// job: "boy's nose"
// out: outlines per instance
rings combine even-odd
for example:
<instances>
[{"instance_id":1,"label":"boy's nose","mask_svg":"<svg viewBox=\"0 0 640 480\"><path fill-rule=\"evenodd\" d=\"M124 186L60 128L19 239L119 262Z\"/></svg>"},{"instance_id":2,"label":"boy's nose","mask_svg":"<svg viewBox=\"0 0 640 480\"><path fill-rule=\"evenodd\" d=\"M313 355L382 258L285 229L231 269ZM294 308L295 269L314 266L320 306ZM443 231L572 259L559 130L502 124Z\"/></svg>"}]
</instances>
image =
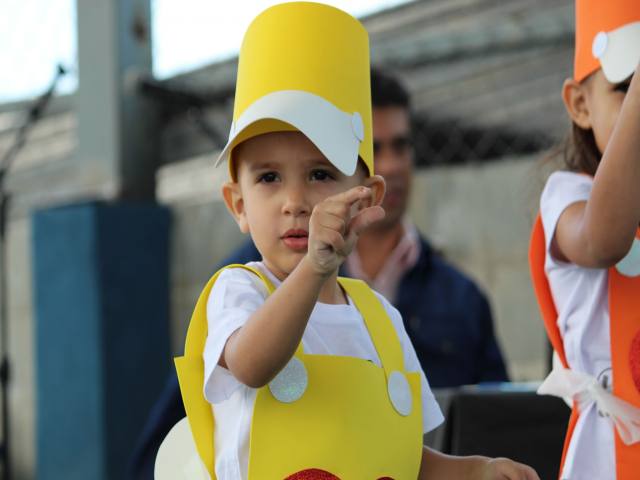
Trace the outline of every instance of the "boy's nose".
<instances>
[{"instance_id":1,"label":"boy's nose","mask_svg":"<svg viewBox=\"0 0 640 480\"><path fill-rule=\"evenodd\" d=\"M286 215L298 216L307 215L311 213L311 207L308 202L303 188L291 188L286 191L282 208L282 212Z\"/></svg>"}]
</instances>

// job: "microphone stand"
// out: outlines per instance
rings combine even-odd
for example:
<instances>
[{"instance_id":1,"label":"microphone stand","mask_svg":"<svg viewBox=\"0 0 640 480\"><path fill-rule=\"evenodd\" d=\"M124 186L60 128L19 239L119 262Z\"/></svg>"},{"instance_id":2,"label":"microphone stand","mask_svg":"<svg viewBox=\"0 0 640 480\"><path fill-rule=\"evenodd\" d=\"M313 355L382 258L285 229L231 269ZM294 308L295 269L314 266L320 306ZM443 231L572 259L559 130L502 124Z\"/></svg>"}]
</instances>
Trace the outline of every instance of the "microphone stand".
<instances>
[{"instance_id":1,"label":"microphone stand","mask_svg":"<svg viewBox=\"0 0 640 480\"><path fill-rule=\"evenodd\" d=\"M10 367L8 355L8 322L7 271L6 264L7 256L6 239L9 201L11 196L4 190L6 175L18 153L25 144L27 134L39 119L52 96L59 79L68 72L59 64L55 76L48 89L35 102L30 108L25 122L19 129L13 144L0 161L0 389L2 433L2 443L0 447L0 464L2 468L2 479L11 480L9 427L8 387L10 376Z\"/></svg>"}]
</instances>

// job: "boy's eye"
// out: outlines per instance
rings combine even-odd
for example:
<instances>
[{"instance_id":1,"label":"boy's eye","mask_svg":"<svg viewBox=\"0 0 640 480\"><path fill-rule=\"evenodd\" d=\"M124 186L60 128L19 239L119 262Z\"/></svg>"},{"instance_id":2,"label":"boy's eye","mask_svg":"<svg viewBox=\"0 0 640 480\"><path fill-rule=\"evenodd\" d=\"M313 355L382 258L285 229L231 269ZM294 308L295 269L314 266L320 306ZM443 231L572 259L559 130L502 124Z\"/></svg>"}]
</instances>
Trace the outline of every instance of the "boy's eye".
<instances>
[{"instance_id":1,"label":"boy's eye","mask_svg":"<svg viewBox=\"0 0 640 480\"><path fill-rule=\"evenodd\" d=\"M318 181L324 181L328 180L333 179L333 177L328 171L320 169L316 169L318 170L313 170L311 173L311 180Z\"/></svg>"},{"instance_id":2,"label":"boy's eye","mask_svg":"<svg viewBox=\"0 0 640 480\"><path fill-rule=\"evenodd\" d=\"M275 182L278 178L277 174L274 172L267 172L260 175L259 174L258 181L260 183L271 183Z\"/></svg>"}]
</instances>

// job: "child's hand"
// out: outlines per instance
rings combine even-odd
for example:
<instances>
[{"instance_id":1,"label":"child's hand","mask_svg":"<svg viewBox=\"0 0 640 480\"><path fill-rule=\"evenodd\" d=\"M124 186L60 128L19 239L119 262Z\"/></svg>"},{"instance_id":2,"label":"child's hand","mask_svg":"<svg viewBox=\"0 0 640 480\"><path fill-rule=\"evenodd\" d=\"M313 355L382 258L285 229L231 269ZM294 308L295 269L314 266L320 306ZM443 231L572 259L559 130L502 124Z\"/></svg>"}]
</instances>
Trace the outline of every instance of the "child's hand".
<instances>
[{"instance_id":1,"label":"child's hand","mask_svg":"<svg viewBox=\"0 0 640 480\"><path fill-rule=\"evenodd\" d=\"M311 215L309 228L308 251L307 255L316 271L323 275L329 275L336 271L345 259L351 252L360 233L371 224L384 218L385 213L381 206L371 206L362 209L352 216L353 211L360 201L369 200L372 196L371 189L360 185L342 193L329 197L315 206Z\"/></svg>"},{"instance_id":2,"label":"child's hand","mask_svg":"<svg viewBox=\"0 0 640 480\"><path fill-rule=\"evenodd\" d=\"M505 458L493 458L487 460L484 466L482 473L479 478L483 480L541 480L534 469L526 465L521 464Z\"/></svg>"}]
</instances>

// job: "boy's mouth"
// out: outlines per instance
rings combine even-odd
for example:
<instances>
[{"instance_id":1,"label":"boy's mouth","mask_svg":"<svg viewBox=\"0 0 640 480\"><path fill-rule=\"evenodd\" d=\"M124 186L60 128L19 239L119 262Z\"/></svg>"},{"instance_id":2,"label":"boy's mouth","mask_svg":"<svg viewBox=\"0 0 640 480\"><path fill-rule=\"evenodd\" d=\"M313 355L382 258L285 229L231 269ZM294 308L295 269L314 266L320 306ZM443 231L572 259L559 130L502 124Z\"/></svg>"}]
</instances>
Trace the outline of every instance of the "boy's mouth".
<instances>
[{"instance_id":1,"label":"boy's mouth","mask_svg":"<svg viewBox=\"0 0 640 480\"><path fill-rule=\"evenodd\" d=\"M294 250L306 250L308 245L308 231L301 229L290 229L283 234L281 238L286 246Z\"/></svg>"}]
</instances>

